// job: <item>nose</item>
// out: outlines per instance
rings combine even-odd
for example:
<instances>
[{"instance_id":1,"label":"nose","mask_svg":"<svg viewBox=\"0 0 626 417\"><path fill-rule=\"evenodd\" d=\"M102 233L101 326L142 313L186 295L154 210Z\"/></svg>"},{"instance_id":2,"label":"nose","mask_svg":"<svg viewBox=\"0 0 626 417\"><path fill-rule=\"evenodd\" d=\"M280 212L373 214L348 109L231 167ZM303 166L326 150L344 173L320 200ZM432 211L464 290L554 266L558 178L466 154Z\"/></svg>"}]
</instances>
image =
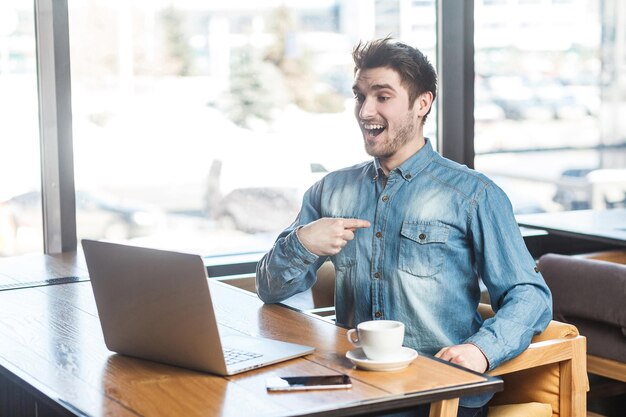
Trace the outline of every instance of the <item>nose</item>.
<instances>
[{"instance_id":1,"label":"nose","mask_svg":"<svg viewBox=\"0 0 626 417\"><path fill-rule=\"evenodd\" d=\"M362 120L367 120L373 117L376 113L375 108L374 101L368 98L365 98L361 104L358 113L359 118Z\"/></svg>"}]
</instances>

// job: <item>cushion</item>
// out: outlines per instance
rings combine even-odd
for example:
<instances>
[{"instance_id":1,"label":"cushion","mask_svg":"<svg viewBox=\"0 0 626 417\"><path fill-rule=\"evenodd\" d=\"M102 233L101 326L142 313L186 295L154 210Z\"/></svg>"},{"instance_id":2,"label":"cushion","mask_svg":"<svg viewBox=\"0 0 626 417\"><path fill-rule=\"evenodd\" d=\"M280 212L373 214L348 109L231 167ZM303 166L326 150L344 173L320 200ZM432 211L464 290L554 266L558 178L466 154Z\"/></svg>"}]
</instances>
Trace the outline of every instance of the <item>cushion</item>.
<instances>
[{"instance_id":1,"label":"cushion","mask_svg":"<svg viewBox=\"0 0 626 417\"><path fill-rule=\"evenodd\" d=\"M530 402L532 403L512 404L496 406L489 406L489 417L552 417L552 410L550 405L536 402Z\"/></svg>"},{"instance_id":2,"label":"cushion","mask_svg":"<svg viewBox=\"0 0 626 417\"><path fill-rule=\"evenodd\" d=\"M626 363L626 309L622 307L626 304L626 265L591 259L552 254L546 254L540 258L538 266L553 295L554 319L575 324L581 333L588 337L588 353Z\"/></svg>"},{"instance_id":3,"label":"cushion","mask_svg":"<svg viewBox=\"0 0 626 417\"><path fill-rule=\"evenodd\" d=\"M559 364L555 363L538 367L531 368L501 376L504 382L504 390L495 394L490 402L490 406L505 405L520 403L541 403L547 406L550 411L549 416L556 417L560 416L559 392L560 374ZM489 416L492 416L491 410Z\"/></svg>"}]
</instances>

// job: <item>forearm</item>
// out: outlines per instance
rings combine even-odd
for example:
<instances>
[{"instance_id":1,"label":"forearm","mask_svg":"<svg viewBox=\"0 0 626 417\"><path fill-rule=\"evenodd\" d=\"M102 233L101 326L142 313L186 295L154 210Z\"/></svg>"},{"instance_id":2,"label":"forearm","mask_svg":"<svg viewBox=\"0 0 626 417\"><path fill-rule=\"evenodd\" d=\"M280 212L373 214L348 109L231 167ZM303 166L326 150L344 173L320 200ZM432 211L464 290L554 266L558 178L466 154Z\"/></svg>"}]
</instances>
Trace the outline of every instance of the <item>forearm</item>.
<instances>
[{"instance_id":1,"label":"forearm","mask_svg":"<svg viewBox=\"0 0 626 417\"><path fill-rule=\"evenodd\" d=\"M533 336L543 331L547 326L552 317L551 298L550 293L540 286L529 284L522 284L511 289L504 299L495 316L486 320L477 333L467 339L465 343L471 343L477 346L485 355L489 363L489 369L493 369L502 363L515 357L525 350L530 343Z\"/></svg>"},{"instance_id":2,"label":"forearm","mask_svg":"<svg viewBox=\"0 0 626 417\"><path fill-rule=\"evenodd\" d=\"M315 283L317 267L324 261L320 257L309 252L300 242L294 229L285 232L278 238L273 247L258 263L256 273L256 288L259 298L267 303L276 303L308 289Z\"/></svg>"}]
</instances>

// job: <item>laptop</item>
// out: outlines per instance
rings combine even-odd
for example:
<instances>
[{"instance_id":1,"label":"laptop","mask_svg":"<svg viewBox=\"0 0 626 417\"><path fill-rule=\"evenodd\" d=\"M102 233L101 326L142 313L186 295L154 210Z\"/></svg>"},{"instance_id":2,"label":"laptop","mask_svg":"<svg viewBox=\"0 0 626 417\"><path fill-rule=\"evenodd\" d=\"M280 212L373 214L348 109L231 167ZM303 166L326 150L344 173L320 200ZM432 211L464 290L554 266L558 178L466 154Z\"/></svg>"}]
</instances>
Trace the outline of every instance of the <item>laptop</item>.
<instances>
[{"instance_id":1,"label":"laptop","mask_svg":"<svg viewBox=\"0 0 626 417\"><path fill-rule=\"evenodd\" d=\"M218 325L212 303L207 274L202 258L197 255L84 239L82 243L105 342L108 349L121 354L220 375L231 375L312 353L315 348L274 340L249 336L235 330Z\"/></svg>"}]
</instances>

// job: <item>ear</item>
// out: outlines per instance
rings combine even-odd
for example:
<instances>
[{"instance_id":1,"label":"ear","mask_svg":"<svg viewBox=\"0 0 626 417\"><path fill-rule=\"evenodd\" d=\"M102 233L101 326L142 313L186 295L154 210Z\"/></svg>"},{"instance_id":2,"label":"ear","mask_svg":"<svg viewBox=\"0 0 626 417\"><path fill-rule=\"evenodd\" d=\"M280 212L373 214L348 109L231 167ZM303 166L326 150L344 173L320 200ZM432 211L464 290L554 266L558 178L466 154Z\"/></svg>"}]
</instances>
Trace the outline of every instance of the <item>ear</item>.
<instances>
[{"instance_id":1,"label":"ear","mask_svg":"<svg viewBox=\"0 0 626 417\"><path fill-rule=\"evenodd\" d=\"M415 105L417 106L417 112L418 116L422 117L427 114L431 107L433 102L433 96L432 92L428 91L418 96L415 101Z\"/></svg>"}]
</instances>

